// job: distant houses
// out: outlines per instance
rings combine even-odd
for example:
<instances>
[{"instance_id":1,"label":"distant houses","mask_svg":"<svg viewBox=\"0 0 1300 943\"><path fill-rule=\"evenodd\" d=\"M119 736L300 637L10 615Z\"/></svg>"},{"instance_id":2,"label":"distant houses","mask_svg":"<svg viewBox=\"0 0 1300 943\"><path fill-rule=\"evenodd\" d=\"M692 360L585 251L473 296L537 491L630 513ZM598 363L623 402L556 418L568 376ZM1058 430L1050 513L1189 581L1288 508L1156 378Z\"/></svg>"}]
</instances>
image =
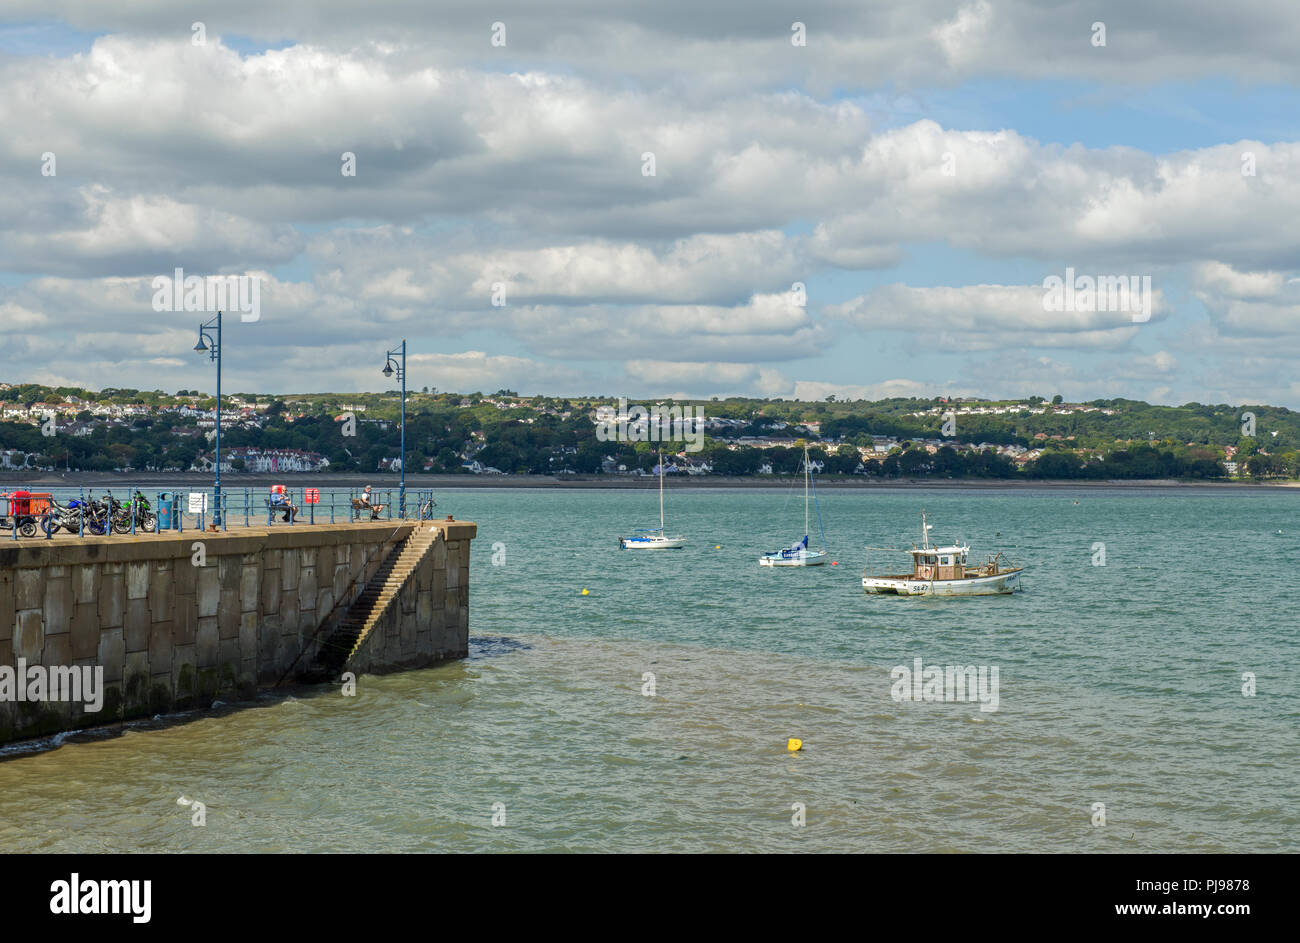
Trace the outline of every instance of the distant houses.
<instances>
[{"instance_id":1,"label":"distant houses","mask_svg":"<svg viewBox=\"0 0 1300 943\"><path fill-rule=\"evenodd\" d=\"M241 462L243 471L254 473L301 473L326 471L329 465L329 459L318 453L294 449L261 449L250 447L236 447L222 452L221 469L223 473L233 471L236 459ZM212 455L199 455L191 471L213 472L215 464Z\"/></svg>"},{"instance_id":2,"label":"distant houses","mask_svg":"<svg viewBox=\"0 0 1300 943\"><path fill-rule=\"evenodd\" d=\"M973 416L977 415L1000 416L1017 415L1023 413L1035 415L1043 415L1048 413L1065 414L1099 413L1103 415L1115 415L1116 409L1081 403L1033 403L1021 402L994 404L986 403L975 405L964 403L958 398L951 401L942 398L942 405L933 406L926 410L913 412L906 414L917 417L934 416L950 412L958 416Z\"/></svg>"}]
</instances>

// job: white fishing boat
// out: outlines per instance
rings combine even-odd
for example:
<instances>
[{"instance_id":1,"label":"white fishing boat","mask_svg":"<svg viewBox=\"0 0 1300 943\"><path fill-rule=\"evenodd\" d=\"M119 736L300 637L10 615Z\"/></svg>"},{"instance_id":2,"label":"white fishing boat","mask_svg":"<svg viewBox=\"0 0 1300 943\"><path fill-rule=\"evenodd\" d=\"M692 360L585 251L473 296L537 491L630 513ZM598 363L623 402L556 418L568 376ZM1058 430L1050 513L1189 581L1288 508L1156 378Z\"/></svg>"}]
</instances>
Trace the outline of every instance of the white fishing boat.
<instances>
[{"instance_id":1,"label":"white fishing boat","mask_svg":"<svg viewBox=\"0 0 1300 943\"><path fill-rule=\"evenodd\" d=\"M1003 566L1001 553L989 556L984 563L972 566L969 561L969 546L960 542L945 546L931 546L927 535L934 525L928 525L923 511L923 543L919 548L914 545L910 550L867 547L868 551L908 553L912 556L913 573L901 575L874 575L869 573L870 561L864 566L862 584L868 594L891 594L903 596L975 596L1009 594L1020 590L1020 576L1024 568Z\"/></svg>"},{"instance_id":2,"label":"white fishing boat","mask_svg":"<svg viewBox=\"0 0 1300 943\"><path fill-rule=\"evenodd\" d=\"M804 447L803 463L805 482L805 533L801 540L790 547L765 553L759 559L760 566L779 567L800 567L821 565L825 563L828 556L825 541L824 529L822 529L822 550L813 550L809 548L809 497L811 486L811 471L808 458L808 450L805 442ZM818 504L819 529L821 529L820 509ZM815 500L815 488L812 493Z\"/></svg>"},{"instance_id":3,"label":"white fishing boat","mask_svg":"<svg viewBox=\"0 0 1300 943\"><path fill-rule=\"evenodd\" d=\"M657 472L659 479L659 496L660 524L658 528L649 528L637 529L631 537L619 537L619 549L644 549L648 550L681 549L686 545L687 539L683 536L669 536L665 534L663 489L664 483L664 467L661 453L660 452Z\"/></svg>"}]
</instances>

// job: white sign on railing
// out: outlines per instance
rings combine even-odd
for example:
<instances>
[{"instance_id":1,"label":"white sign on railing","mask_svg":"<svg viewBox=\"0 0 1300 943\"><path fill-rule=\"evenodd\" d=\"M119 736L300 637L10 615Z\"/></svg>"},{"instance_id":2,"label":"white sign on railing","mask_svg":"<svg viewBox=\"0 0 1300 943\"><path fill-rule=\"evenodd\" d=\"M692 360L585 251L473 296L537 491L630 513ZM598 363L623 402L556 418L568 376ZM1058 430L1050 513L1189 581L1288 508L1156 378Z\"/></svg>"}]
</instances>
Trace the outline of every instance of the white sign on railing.
<instances>
[{"instance_id":1,"label":"white sign on railing","mask_svg":"<svg viewBox=\"0 0 1300 943\"><path fill-rule=\"evenodd\" d=\"M188 496L188 509L189 513L196 514L206 512L208 505L208 494L205 492L191 492Z\"/></svg>"}]
</instances>

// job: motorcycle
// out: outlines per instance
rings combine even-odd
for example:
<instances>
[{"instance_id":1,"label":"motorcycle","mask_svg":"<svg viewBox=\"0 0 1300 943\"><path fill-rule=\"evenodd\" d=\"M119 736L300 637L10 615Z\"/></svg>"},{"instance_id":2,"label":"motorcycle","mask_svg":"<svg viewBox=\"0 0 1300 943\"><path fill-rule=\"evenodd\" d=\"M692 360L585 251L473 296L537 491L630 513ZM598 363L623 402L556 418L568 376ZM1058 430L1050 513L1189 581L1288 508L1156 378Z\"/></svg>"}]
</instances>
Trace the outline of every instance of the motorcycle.
<instances>
[{"instance_id":1,"label":"motorcycle","mask_svg":"<svg viewBox=\"0 0 1300 943\"><path fill-rule=\"evenodd\" d=\"M126 503L116 501L110 498L112 505L112 528L116 534L131 534L133 521L136 532L155 533L158 523L157 517L151 510L151 505L141 492L137 491L133 497Z\"/></svg>"},{"instance_id":2,"label":"motorcycle","mask_svg":"<svg viewBox=\"0 0 1300 943\"><path fill-rule=\"evenodd\" d=\"M61 529L74 533L79 533L82 514L81 503L75 499L71 500L68 505L61 504L55 499L51 499L48 507L44 512L39 521L40 528L47 536L51 536Z\"/></svg>"},{"instance_id":3,"label":"motorcycle","mask_svg":"<svg viewBox=\"0 0 1300 943\"><path fill-rule=\"evenodd\" d=\"M52 499L49 507L40 519L39 526L47 536L51 536L61 529L73 534L84 532L96 535L105 535L108 529L108 521L107 509L102 503L95 500L92 494L89 500L71 499L65 507Z\"/></svg>"},{"instance_id":4,"label":"motorcycle","mask_svg":"<svg viewBox=\"0 0 1300 943\"><path fill-rule=\"evenodd\" d=\"M93 491L88 494L86 505L86 518L84 528L85 532L99 536L105 535L109 532L110 524L110 513L109 509L112 499L110 493L107 501L94 499Z\"/></svg>"}]
</instances>

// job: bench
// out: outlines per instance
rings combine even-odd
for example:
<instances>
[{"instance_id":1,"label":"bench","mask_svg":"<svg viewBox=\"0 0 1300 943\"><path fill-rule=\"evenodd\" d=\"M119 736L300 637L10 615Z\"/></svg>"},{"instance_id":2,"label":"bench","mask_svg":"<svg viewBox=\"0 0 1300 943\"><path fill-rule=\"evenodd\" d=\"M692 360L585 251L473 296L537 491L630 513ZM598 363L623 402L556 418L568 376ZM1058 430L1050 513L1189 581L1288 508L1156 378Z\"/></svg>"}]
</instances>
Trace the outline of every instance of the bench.
<instances>
[{"instance_id":1,"label":"bench","mask_svg":"<svg viewBox=\"0 0 1300 943\"><path fill-rule=\"evenodd\" d=\"M381 504L377 505L370 505L360 500L353 498L351 504L354 522L363 512L370 511L370 520L378 520L380 516L380 512L386 508L386 505Z\"/></svg>"},{"instance_id":2,"label":"bench","mask_svg":"<svg viewBox=\"0 0 1300 943\"><path fill-rule=\"evenodd\" d=\"M291 510L293 511L292 518L296 521L297 509L293 507L288 503L275 504L268 497L264 502L268 512L268 524L275 522L277 514L288 514ZM281 522L289 523L290 521L282 517Z\"/></svg>"}]
</instances>

